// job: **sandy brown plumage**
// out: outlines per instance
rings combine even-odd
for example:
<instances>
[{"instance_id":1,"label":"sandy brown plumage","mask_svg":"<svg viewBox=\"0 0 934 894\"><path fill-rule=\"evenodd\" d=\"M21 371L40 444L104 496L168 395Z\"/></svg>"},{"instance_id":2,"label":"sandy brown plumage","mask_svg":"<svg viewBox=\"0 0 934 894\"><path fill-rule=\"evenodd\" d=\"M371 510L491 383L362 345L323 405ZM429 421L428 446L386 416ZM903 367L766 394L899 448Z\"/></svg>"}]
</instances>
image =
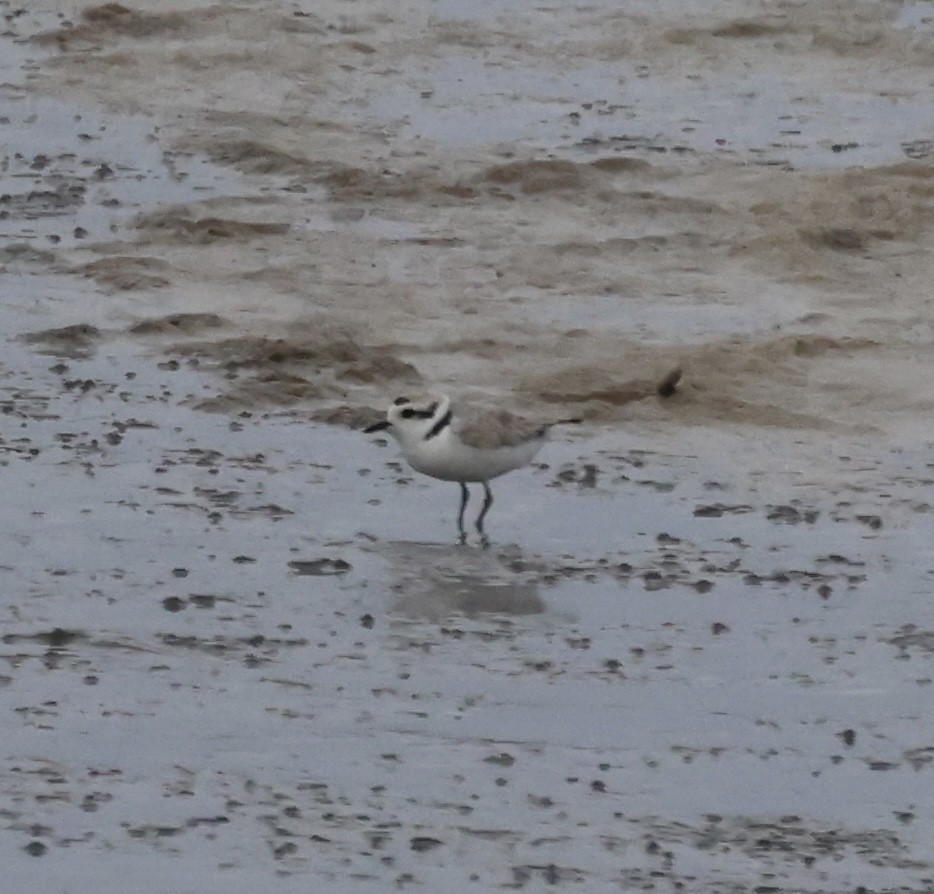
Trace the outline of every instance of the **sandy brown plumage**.
<instances>
[{"instance_id":1,"label":"sandy brown plumage","mask_svg":"<svg viewBox=\"0 0 934 894\"><path fill-rule=\"evenodd\" d=\"M454 423L454 431L464 444L479 449L494 449L500 447L512 447L538 437L542 437L549 426L538 421L529 420L504 410L475 412L461 419Z\"/></svg>"}]
</instances>

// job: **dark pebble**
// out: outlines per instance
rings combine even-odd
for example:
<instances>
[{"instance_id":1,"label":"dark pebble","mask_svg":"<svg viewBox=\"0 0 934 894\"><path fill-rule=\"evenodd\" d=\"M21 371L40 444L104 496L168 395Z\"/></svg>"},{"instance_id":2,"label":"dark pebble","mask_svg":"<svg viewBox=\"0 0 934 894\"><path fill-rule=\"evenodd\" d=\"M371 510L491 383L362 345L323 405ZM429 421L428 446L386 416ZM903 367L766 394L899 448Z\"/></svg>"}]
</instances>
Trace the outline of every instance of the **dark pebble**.
<instances>
[{"instance_id":1,"label":"dark pebble","mask_svg":"<svg viewBox=\"0 0 934 894\"><path fill-rule=\"evenodd\" d=\"M444 844L441 840L425 836L415 836L410 841L410 846L413 851L420 852L429 850Z\"/></svg>"}]
</instances>

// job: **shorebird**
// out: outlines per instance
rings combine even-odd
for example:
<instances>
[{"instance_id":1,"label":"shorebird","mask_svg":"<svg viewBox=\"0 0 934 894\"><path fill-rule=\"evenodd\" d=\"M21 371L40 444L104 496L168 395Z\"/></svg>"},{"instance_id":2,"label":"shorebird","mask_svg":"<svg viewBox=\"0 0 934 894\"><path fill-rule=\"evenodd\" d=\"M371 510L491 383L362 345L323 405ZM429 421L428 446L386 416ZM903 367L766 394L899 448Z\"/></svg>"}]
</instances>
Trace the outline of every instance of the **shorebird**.
<instances>
[{"instance_id":1,"label":"shorebird","mask_svg":"<svg viewBox=\"0 0 934 894\"><path fill-rule=\"evenodd\" d=\"M495 411L463 416L455 413L449 396L439 395L419 403L399 396L388 409L386 418L366 428L366 434L387 430L398 441L404 457L415 470L435 478L460 483L461 498L457 521L460 543L466 542L464 515L469 499L468 482L482 483L484 490L484 502L475 524L483 545L489 544L482 524L494 500L488 481L508 472L529 464L544 444L553 425L579 423L580 419L562 419L546 424L532 422L505 411Z\"/></svg>"}]
</instances>

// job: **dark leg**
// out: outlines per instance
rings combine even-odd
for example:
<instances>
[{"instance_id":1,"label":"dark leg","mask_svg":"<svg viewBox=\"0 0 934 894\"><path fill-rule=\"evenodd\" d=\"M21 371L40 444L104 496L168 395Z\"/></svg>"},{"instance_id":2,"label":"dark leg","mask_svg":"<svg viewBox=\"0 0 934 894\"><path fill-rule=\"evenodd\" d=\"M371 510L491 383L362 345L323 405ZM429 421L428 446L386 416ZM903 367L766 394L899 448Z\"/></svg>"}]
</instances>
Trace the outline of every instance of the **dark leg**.
<instances>
[{"instance_id":1,"label":"dark leg","mask_svg":"<svg viewBox=\"0 0 934 894\"><path fill-rule=\"evenodd\" d=\"M476 527L482 541L486 546L489 542L483 528L483 522L485 517L493 502L493 495L487 482L483 482L485 496L483 506L476 522Z\"/></svg>"},{"instance_id":2,"label":"dark leg","mask_svg":"<svg viewBox=\"0 0 934 894\"><path fill-rule=\"evenodd\" d=\"M463 544L466 540L466 533L464 527L464 514L469 498L469 490L464 482L460 482L461 492L461 499L458 517L459 542Z\"/></svg>"}]
</instances>

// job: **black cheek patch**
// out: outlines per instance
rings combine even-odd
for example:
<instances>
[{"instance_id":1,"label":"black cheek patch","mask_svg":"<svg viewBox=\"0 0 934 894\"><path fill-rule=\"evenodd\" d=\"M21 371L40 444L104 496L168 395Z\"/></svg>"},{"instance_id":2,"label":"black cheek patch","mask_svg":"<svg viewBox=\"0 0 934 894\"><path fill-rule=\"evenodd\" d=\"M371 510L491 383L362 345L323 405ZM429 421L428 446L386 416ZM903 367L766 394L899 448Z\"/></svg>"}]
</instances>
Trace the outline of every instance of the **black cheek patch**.
<instances>
[{"instance_id":1,"label":"black cheek patch","mask_svg":"<svg viewBox=\"0 0 934 894\"><path fill-rule=\"evenodd\" d=\"M425 436L424 440L430 440L436 437L446 428L451 424L452 418L452 413L449 409L447 413L436 422Z\"/></svg>"}]
</instances>

